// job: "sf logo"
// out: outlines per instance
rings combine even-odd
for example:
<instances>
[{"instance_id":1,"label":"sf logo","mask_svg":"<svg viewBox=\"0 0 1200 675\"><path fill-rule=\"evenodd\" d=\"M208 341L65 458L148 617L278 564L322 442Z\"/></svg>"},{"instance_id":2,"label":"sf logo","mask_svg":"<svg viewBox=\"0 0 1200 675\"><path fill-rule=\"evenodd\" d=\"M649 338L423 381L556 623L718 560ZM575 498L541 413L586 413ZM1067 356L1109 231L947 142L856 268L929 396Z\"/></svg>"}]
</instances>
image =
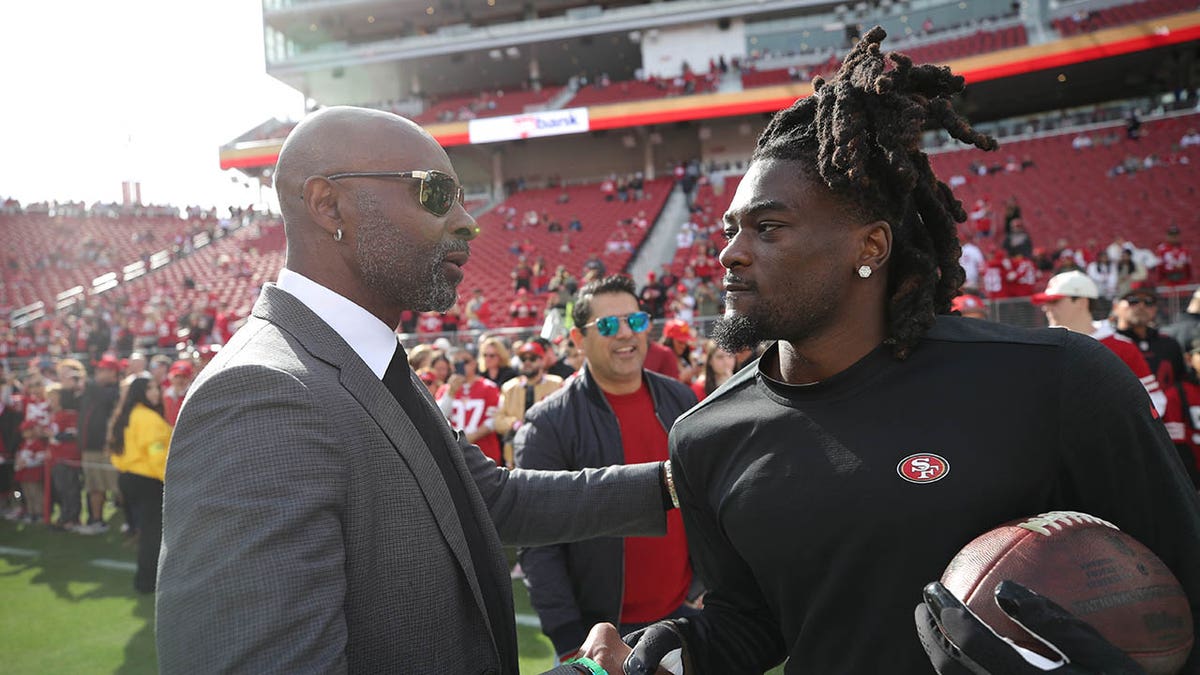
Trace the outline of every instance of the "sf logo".
<instances>
[{"instance_id":1,"label":"sf logo","mask_svg":"<svg viewBox=\"0 0 1200 675\"><path fill-rule=\"evenodd\" d=\"M919 484L935 482L945 477L949 472L950 467L946 459L938 455L929 453L917 453L909 456L900 461L897 467L897 473L906 481Z\"/></svg>"}]
</instances>

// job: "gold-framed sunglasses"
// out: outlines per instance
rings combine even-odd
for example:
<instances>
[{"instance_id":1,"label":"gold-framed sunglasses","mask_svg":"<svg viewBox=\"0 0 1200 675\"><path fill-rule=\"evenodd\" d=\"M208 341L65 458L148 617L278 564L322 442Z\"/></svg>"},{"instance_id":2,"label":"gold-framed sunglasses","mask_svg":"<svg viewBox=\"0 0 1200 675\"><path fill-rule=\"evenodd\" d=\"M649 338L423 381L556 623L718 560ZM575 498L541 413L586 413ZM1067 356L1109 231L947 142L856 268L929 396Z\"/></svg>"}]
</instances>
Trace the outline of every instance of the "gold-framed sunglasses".
<instances>
[{"instance_id":1,"label":"gold-framed sunglasses","mask_svg":"<svg viewBox=\"0 0 1200 675\"><path fill-rule=\"evenodd\" d=\"M414 179L420 181L419 204L433 215L440 217L446 215L456 202L463 203L465 198L464 188L450 175L436 170L416 170L414 171L396 171L344 172L324 176L329 180L352 178Z\"/></svg>"}]
</instances>

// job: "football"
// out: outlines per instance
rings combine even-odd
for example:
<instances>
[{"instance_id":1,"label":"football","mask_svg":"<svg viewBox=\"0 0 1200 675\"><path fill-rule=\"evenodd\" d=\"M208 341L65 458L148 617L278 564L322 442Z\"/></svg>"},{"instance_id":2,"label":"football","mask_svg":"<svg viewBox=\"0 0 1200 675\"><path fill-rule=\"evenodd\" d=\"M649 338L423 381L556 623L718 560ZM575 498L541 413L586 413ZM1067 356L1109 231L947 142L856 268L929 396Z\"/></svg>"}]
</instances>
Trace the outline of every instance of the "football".
<instances>
[{"instance_id":1,"label":"football","mask_svg":"<svg viewBox=\"0 0 1200 675\"><path fill-rule=\"evenodd\" d=\"M1112 524L1091 515L1058 510L1002 525L969 542L952 560L942 576L942 584L998 633L1019 645L1052 659L1057 656L1013 621L995 604L993 589L1003 580L1015 581L1052 600L1086 622L1139 663L1150 675L1173 675L1181 669L1193 645L1193 624L1187 597L1175 576L1150 550Z\"/></svg>"}]
</instances>

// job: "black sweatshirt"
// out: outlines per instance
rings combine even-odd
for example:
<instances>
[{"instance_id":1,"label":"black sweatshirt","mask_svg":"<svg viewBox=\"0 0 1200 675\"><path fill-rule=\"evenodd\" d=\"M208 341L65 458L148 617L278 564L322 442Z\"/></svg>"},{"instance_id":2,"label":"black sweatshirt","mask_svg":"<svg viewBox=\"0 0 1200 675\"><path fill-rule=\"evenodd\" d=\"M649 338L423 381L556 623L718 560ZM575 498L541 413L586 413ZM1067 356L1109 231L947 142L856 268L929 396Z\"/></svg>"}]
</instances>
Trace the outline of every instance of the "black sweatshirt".
<instances>
[{"instance_id":1,"label":"black sweatshirt","mask_svg":"<svg viewBox=\"0 0 1200 675\"><path fill-rule=\"evenodd\" d=\"M897 361L883 345L837 376L810 386L790 386L767 379L760 364L742 371L675 423L671 436L672 461L693 562L709 589L704 612L685 635L695 675L759 673L788 657L787 674L897 674L933 672L914 630L913 612L925 584L939 578L952 556L971 539L1004 522L1052 510L1080 510L1113 522L1158 553L1184 585L1196 619L1200 621L1200 505L1161 422L1153 417L1146 391L1120 360L1094 339L1059 329L1024 330L959 317L942 317L906 361ZM1195 649L1185 673L1200 671ZM772 346L759 363L777 360L777 346Z\"/></svg>"}]
</instances>

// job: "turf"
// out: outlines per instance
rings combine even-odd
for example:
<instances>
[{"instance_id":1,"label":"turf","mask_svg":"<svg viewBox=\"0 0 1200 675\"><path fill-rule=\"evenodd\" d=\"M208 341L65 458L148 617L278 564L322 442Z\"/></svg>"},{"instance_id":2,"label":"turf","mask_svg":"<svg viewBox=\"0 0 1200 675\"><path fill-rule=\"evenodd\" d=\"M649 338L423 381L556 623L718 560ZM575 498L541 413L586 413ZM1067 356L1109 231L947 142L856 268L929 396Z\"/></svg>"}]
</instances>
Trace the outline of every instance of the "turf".
<instances>
[{"instance_id":1,"label":"turf","mask_svg":"<svg viewBox=\"0 0 1200 675\"><path fill-rule=\"evenodd\" d=\"M137 675L157 672L153 631L153 597L136 593L132 587L134 547L118 530L123 518L114 512L109 519L112 526L107 534L88 537L49 529L44 526L0 521L0 593L3 609L0 613L0 654L4 654L3 672ZM540 674L553 665L553 646L536 626L517 625L521 675ZM512 583L516 613L526 621L535 616L522 582Z\"/></svg>"}]
</instances>

